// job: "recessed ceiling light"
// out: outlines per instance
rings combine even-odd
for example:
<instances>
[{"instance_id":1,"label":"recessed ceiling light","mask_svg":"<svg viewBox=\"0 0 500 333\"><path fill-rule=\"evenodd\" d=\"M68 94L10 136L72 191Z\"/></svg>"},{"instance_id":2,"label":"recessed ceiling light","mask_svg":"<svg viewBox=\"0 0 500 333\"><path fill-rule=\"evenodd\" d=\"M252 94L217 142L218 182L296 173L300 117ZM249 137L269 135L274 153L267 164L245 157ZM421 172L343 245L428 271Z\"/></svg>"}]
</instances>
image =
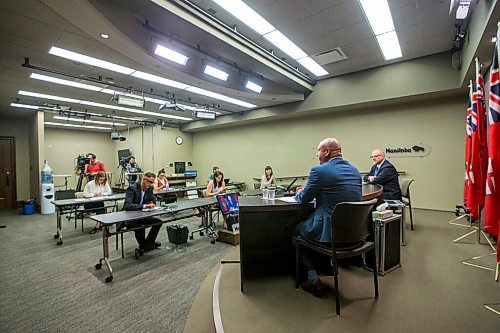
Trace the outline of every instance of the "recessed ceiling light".
<instances>
[{"instance_id":1,"label":"recessed ceiling light","mask_svg":"<svg viewBox=\"0 0 500 333\"><path fill-rule=\"evenodd\" d=\"M100 37L104 39L109 39L110 35L109 37L109 34L104 33L100 33Z\"/></svg>"},{"instance_id":2,"label":"recessed ceiling light","mask_svg":"<svg viewBox=\"0 0 500 333\"><path fill-rule=\"evenodd\" d=\"M32 109L36 110L40 108L37 106L24 104L18 103L11 103L10 106L13 107L21 108Z\"/></svg>"},{"instance_id":3,"label":"recessed ceiling light","mask_svg":"<svg viewBox=\"0 0 500 333\"><path fill-rule=\"evenodd\" d=\"M378 43L382 51L383 55L386 60L389 60L401 57L402 55L399 43L398 38L395 31L392 31L376 36Z\"/></svg>"},{"instance_id":4,"label":"recessed ceiling light","mask_svg":"<svg viewBox=\"0 0 500 333\"><path fill-rule=\"evenodd\" d=\"M207 64L204 69L204 73L223 81L227 81L229 74L221 70Z\"/></svg>"},{"instance_id":5,"label":"recessed ceiling light","mask_svg":"<svg viewBox=\"0 0 500 333\"><path fill-rule=\"evenodd\" d=\"M126 124L120 123L108 122L91 120L79 118L72 118L60 116L54 116L53 119L68 121L78 122L87 123L98 124L112 126L126 126Z\"/></svg>"},{"instance_id":6,"label":"recessed ceiling light","mask_svg":"<svg viewBox=\"0 0 500 333\"><path fill-rule=\"evenodd\" d=\"M310 57L307 57L297 60L298 62L317 77L327 75L329 74L326 70L317 63L311 58Z\"/></svg>"},{"instance_id":7,"label":"recessed ceiling light","mask_svg":"<svg viewBox=\"0 0 500 333\"><path fill-rule=\"evenodd\" d=\"M155 49L154 53L159 56L160 56L168 60L175 62L184 66L187 62L189 58L186 56L180 53L158 44Z\"/></svg>"},{"instance_id":8,"label":"recessed ceiling light","mask_svg":"<svg viewBox=\"0 0 500 333\"><path fill-rule=\"evenodd\" d=\"M277 29L272 25L260 15L242 1L240 0L212 0L216 3L244 23L261 35L268 33Z\"/></svg>"},{"instance_id":9,"label":"recessed ceiling light","mask_svg":"<svg viewBox=\"0 0 500 333\"><path fill-rule=\"evenodd\" d=\"M261 93L263 87L249 80L246 83L245 87L257 93Z\"/></svg>"},{"instance_id":10,"label":"recessed ceiling light","mask_svg":"<svg viewBox=\"0 0 500 333\"><path fill-rule=\"evenodd\" d=\"M97 126L92 126L80 125L63 123L47 122L43 123L46 125L60 126L64 127L81 128L95 129L104 130L109 130L112 128Z\"/></svg>"}]
</instances>

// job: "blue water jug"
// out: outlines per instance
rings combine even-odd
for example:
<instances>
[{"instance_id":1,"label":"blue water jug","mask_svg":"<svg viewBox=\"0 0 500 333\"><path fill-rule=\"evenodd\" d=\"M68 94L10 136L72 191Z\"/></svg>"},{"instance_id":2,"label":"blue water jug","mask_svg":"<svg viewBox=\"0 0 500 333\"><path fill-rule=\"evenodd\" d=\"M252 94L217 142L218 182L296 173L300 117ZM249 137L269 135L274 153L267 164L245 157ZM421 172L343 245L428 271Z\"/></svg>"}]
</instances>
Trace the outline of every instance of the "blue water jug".
<instances>
[{"instance_id":1,"label":"blue water jug","mask_svg":"<svg viewBox=\"0 0 500 333\"><path fill-rule=\"evenodd\" d=\"M53 172L45 159L44 164L44 166L41 173L41 183L44 184L52 184L53 182Z\"/></svg>"}]
</instances>

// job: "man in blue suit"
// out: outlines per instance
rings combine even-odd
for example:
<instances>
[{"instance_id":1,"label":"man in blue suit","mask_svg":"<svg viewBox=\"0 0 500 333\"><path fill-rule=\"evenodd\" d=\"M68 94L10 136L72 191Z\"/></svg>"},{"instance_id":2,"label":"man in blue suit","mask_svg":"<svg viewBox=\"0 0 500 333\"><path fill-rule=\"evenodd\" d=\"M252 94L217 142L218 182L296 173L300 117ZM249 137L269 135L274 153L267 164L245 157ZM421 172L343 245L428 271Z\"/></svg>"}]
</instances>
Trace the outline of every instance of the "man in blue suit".
<instances>
[{"instance_id":1,"label":"man in blue suit","mask_svg":"<svg viewBox=\"0 0 500 333\"><path fill-rule=\"evenodd\" d=\"M380 149L373 149L371 157L374 163L372 167L369 174L365 176L363 180L370 183L382 185L383 189L382 199L387 200L401 200L401 190L399 185L398 174L397 170L395 168L389 161L385 159L385 153Z\"/></svg>"},{"instance_id":2,"label":"man in blue suit","mask_svg":"<svg viewBox=\"0 0 500 333\"><path fill-rule=\"evenodd\" d=\"M346 202L361 201L362 195L362 183L359 171L347 161L342 158L341 145L335 138L328 138L321 141L318 146L318 150L316 155L321 165L311 168L307 184L303 189L299 187L296 192L295 200L300 203L307 203L316 198L316 207L315 212L304 221L298 224L296 228L296 234L306 237L318 242L327 243L331 243L331 215L336 205L341 202ZM307 278L302 284L302 288L308 291L313 291L322 289L323 287L315 269L307 253L304 253L301 258L303 266L307 272Z\"/></svg>"}]
</instances>

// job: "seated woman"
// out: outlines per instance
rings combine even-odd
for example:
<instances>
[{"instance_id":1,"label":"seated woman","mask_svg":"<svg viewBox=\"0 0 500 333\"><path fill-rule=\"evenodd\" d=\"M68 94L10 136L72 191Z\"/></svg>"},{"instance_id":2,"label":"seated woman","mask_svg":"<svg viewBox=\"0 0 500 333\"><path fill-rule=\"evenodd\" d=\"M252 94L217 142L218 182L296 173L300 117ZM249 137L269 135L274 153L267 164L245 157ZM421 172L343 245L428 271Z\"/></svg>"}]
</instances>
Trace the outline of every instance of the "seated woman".
<instances>
[{"instance_id":1,"label":"seated woman","mask_svg":"<svg viewBox=\"0 0 500 333\"><path fill-rule=\"evenodd\" d=\"M94 179L85 185L83 193L85 198L97 197L111 195L112 191L107 181L106 173L101 171L96 174ZM84 204L84 209L91 209L96 212L96 214L105 214L104 202L90 202ZM102 230L102 227L98 221L95 226L90 233L93 234L98 230Z\"/></svg>"},{"instance_id":2,"label":"seated woman","mask_svg":"<svg viewBox=\"0 0 500 333\"><path fill-rule=\"evenodd\" d=\"M164 169L161 169L158 173L158 174L153 185L154 187L154 191L166 191L170 188L169 185L168 180L166 177L166 173ZM157 194L157 197L168 204L174 202L178 199L174 193L165 193L163 194Z\"/></svg>"},{"instance_id":3,"label":"seated woman","mask_svg":"<svg viewBox=\"0 0 500 333\"><path fill-rule=\"evenodd\" d=\"M220 170L219 167L215 166L214 165L212 173L209 176L209 178L208 182L213 180L214 178L214 174L215 172Z\"/></svg>"},{"instance_id":4,"label":"seated woman","mask_svg":"<svg viewBox=\"0 0 500 333\"><path fill-rule=\"evenodd\" d=\"M223 176L223 173L219 170L218 170L214 172L214 179L209 182L206 189L206 193L207 197L210 197L215 196L224 192L226 188Z\"/></svg>"},{"instance_id":5,"label":"seated woman","mask_svg":"<svg viewBox=\"0 0 500 333\"><path fill-rule=\"evenodd\" d=\"M266 166L264 175L261 178L261 185L260 187L261 189L270 187L275 186L276 186L276 180L271 166Z\"/></svg>"}]
</instances>

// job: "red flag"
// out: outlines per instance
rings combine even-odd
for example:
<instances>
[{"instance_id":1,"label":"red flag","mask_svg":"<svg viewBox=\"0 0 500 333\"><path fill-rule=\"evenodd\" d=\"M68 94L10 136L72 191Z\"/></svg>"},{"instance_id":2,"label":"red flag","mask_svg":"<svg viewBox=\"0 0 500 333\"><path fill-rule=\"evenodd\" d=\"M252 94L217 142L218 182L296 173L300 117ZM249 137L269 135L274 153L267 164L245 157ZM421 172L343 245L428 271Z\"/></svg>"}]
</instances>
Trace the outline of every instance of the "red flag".
<instances>
[{"instance_id":1,"label":"red flag","mask_svg":"<svg viewBox=\"0 0 500 333\"><path fill-rule=\"evenodd\" d=\"M484 85L479 63L476 57L476 87L473 93L472 101L471 124L472 133L471 140L470 155L468 167L468 178L470 182L470 186L469 195L467 199L467 208L470 212L471 218L475 220L479 219L482 210L484 206L485 181L486 173L486 158L487 154L486 135L485 109L484 104Z\"/></svg>"},{"instance_id":2,"label":"red flag","mask_svg":"<svg viewBox=\"0 0 500 333\"><path fill-rule=\"evenodd\" d=\"M496 238L500 238L499 232L500 226L500 81L498 57L498 40L497 42L490 71L489 113L488 111L488 163L486 183L484 219L484 230L492 236ZM500 254L499 247L500 241L497 244L497 263L500 263Z\"/></svg>"},{"instance_id":3,"label":"red flag","mask_svg":"<svg viewBox=\"0 0 500 333\"><path fill-rule=\"evenodd\" d=\"M472 130L471 126L472 104L472 94L473 90L472 85L472 81L470 81L469 88L469 94L467 111L466 118L466 127L465 150L465 168L464 191L464 197L463 202L466 209L468 208L468 200L471 186L468 175L470 156L471 144Z\"/></svg>"}]
</instances>

